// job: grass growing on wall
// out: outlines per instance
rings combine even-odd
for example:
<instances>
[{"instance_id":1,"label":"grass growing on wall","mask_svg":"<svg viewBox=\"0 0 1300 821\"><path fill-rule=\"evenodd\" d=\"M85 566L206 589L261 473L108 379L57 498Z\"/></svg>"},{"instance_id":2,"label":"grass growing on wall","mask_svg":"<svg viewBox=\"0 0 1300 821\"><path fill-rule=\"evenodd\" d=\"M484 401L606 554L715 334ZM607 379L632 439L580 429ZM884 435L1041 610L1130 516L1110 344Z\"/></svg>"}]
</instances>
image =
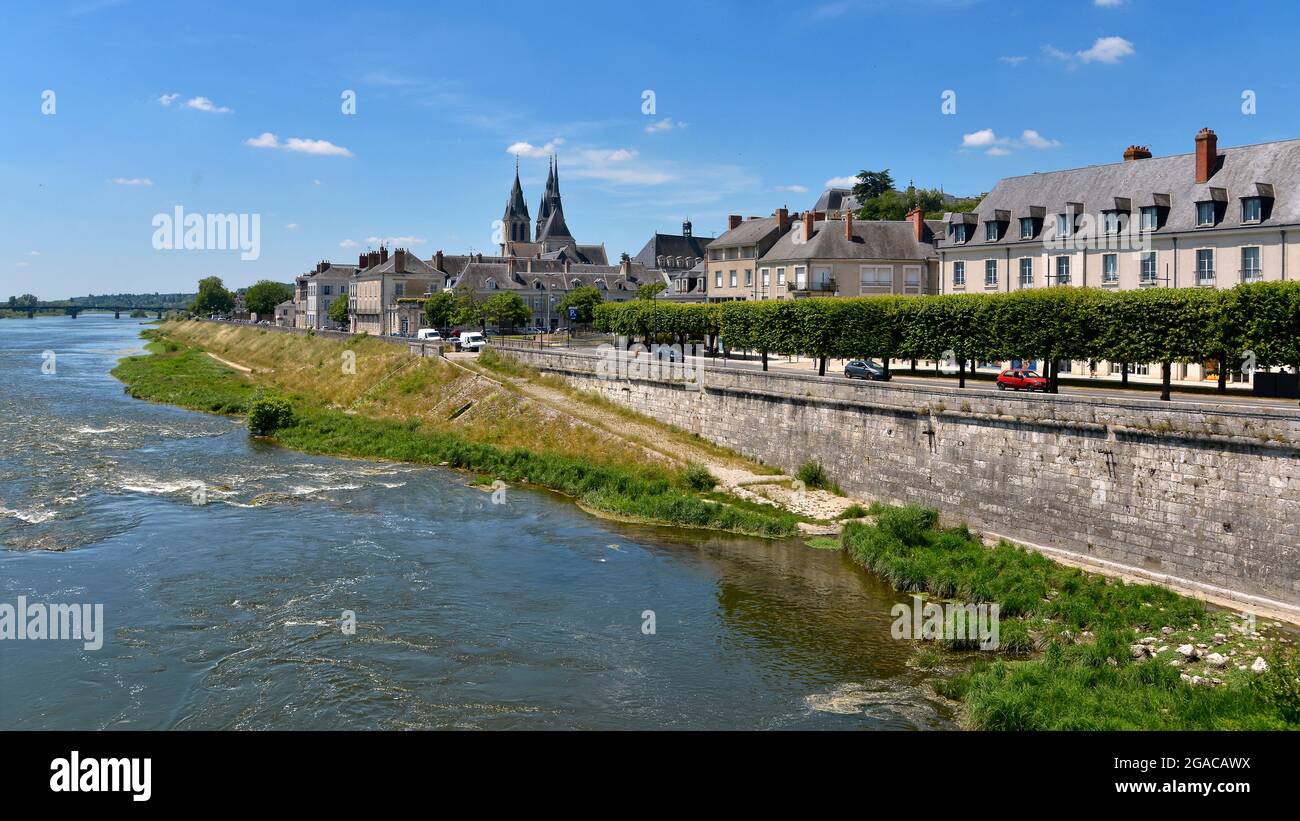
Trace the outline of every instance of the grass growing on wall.
<instances>
[{"instance_id":1,"label":"grass growing on wall","mask_svg":"<svg viewBox=\"0 0 1300 821\"><path fill-rule=\"evenodd\" d=\"M265 386L278 388L293 410L267 437L274 442L306 452L446 465L505 480L542 486L572 496L590 508L633 520L776 537L793 535L798 518L779 510L759 511L704 497L691 489L693 477L657 462L639 461L620 449L616 460L604 458L609 443L597 447L584 437L596 435L583 428L546 440L542 431L532 431L533 442L546 444L547 451L513 445L521 419L515 396L490 391L462 404L452 388L474 383L474 378L443 363L399 357L374 373L359 392L354 384L332 392L327 381L348 379L331 369L324 371L319 385L308 385L305 375L315 371L311 361L321 353L301 345L303 338L285 334L267 335L293 341L291 347L302 357L289 367L290 377L279 381L261 354L236 346L224 352L243 365L251 362L268 371L245 376L216 362L200 350L170 338L166 329L153 333L148 355L124 359L113 371L132 396L210 412L244 416ZM353 407L366 398L377 404L418 402L418 412L405 418L361 412L328 401L351 398ZM426 413L430 397L455 398L436 414ZM448 417L466 418L465 403L482 418L452 427ZM366 348L366 339L343 343L314 340L309 344Z\"/></svg>"},{"instance_id":2,"label":"grass growing on wall","mask_svg":"<svg viewBox=\"0 0 1300 821\"><path fill-rule=\"evenodd\" d=\"M1004 543L989 549L964 528L940 529L934 510L906 507L879 510L876 524L848 522L841 541L852 559L878 573L900 590L966 603L998 602L1001 620L1001 653L977 653L977 660L935 688L964 703L969 725L979 729L1028 730L1106 729L1295 729L1300 701L1287 694L1284 683L1300 675L1292 651L1283 651L1276 638L1246 636L1233 630L1238 623L1234 614L1208 611L1202 603L1154 585L1128 584L1057 564L1044 556ZM1213 651L1238 651L1227 668L1213 672L1225 681L1215 687L1193 686L1179 677L1184 672L1211 675L1205 664L1171 666L1178 657L1177 645L1206 644ZM1130 647L1145 637L1155 637L1164 651L1142 662L1131 658ZM1237 662L1252 662L1258 655L1270 657L1273 671L1265 677L1237 669ZM1215 632L1230 638L1215 645Z\"/></svg>"}]
</instances>

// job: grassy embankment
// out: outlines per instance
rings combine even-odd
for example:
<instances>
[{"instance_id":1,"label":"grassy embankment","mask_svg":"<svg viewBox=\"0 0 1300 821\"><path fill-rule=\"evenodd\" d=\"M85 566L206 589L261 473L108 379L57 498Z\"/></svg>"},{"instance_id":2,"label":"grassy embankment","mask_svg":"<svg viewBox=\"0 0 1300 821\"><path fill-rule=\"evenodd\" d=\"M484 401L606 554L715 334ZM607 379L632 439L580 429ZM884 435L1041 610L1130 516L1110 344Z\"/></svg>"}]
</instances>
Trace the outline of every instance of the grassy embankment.
<instances>
[{"instance_id":1,"label":"grassy embankment","mask_svg":"<svg viewBox=\"0 0 1300 821\"><path fill-rule=\"evenodd\" d=\"M113 371L132 396L214 413L244 415L259 395L287 398L293 409L292 421L267 437L284 446L310 452L451 466L478 474L481 481L501 480L545 487L576 498L584 507L626 520L723 530L762 536L787 536L795 533L797 518L783 511L706 498L688 466L677 465L650 451L630 453L627 443L440 360L411 358L402 347L361 336L345 341L198 322L174 322L146 332L149 354L123 360ZM209 353L253 370L246 374L214 361Z\"/></svg>"},{"instance_id":2,"label":"grassy embankment","mask_svg":"<svg viewBox=\"0 0 1300 821\"><path fill-rule=\"evenodd\" d=\"M911 507L879 509L876 524L848 523L841 541L850 556L903 591L919 592L936 601L997 602L1000 606L1000 649L995 654L973 650L962 655L926 650L924 662L937 666L956 661L969 662L935 686L941 694L963 701L967 725L979 729L1040 730L1095 729L1300 729L1300 669L1293 644L1272 627L1259 621L1256 635L1247 633L1238 614L1208 610L1202 603L1154 585L1128 584L1060 565L1038 554L1004 543L989 549L964 528L941 529L934 511ZM1201 654L1219 653L1229 659L1224 667L1214 668L1205 660L1186 662L1177 647L1202 645ZM1147 638L1155 657L1135 660L1133 648ZM1266 657L1270 669L1261 675L1248 669L1257 657ZM1192 684L1181 676L1200 676L1206 683Z\"/></svg>"}]
</instances>

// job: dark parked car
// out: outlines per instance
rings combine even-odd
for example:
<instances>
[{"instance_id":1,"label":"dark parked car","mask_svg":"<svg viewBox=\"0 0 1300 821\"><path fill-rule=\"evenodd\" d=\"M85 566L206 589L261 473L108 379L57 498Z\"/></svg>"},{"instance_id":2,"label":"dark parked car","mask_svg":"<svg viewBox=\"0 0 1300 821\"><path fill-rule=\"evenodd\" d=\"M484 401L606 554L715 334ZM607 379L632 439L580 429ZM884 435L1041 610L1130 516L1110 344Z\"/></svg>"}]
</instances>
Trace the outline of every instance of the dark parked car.
<instances>
[{"instance_id":1,"label":"dark parked car","mask_svg":"<svg viewBox=\"0 0 1300 821\"><path fill-rule=\"evenodd\" d=\"M1049 380L1032 370L1024 369L1009 369L1000 373L996 381L999 390L1013 389L1014 390L1047 391L1049 384Z\"/></svg>"},{"instance_id":2,"label":"dark parked car","mask_svg":"<svg viewBox=\"0 0 1300 821\"><path fill-rule=\"evenodd\" d=\"M851 360L846 364L844 372L846 378L861 378L874 381L889 381L891 377L882 366L868 360Z\"/></svg>"}]
</instances>

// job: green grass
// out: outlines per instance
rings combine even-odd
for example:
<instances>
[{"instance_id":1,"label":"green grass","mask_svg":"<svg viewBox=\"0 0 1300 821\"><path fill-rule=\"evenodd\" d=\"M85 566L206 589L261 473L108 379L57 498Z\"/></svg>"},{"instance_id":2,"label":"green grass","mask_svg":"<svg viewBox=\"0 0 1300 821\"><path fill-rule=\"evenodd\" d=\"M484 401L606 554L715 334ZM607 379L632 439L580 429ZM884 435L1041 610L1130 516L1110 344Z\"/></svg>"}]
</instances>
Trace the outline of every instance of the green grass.
<instances>
[{"instance_id":1,"label":"green grass","mask_svg":"<svg viewBox=\"0 0 1300 821\"><path fill-rule=\"evenodd\" d=\"M997 657L979 652L980 659L935 687L941 694L964 701L967 723L978 729L1029 730L1104 729L1260 729L1297 728L1297 690L1285 684L1300 674L1293 655L1274 654L1274 666L1281 669L1266 686L1252 674L1231 669L1219 671L1226 683L1215 687L1194 687L1179 678L1181 672L1207 670L1171 666L1172 651L1147 661L1132 661L1129 647L1144 636L1157 636L1161 645L1191 643L1231 629L1232 614L1208 612L1202 603L1154 585L1130 584L1073 569L1004 542L989 549L963 527L940 529L935 511L916 507L882 509L876 524L846 523L842 541L849 555L901 590L966 603L995 602L1000 605L1000 645Z\"/></svg>"},{"instance_id":2,"label":"green grass","mask_svg":"<svg viewBox=\"0 0 1300 821\"><path fill-rule=\"evenodd\" d=\"M581 454L540 453L471 441L452 432L424 430L419 419L400 420L373 418L315 404L303 395L291 395L292 411L268 434L271 440L288 447L307 452L450 466L496 479L545 487L573 497L588 507L620 517L670 525L707 528L768 537L784 537L796 533L796 519L780 510L763 511L709 499L693 491L691 478L659 468L623 468L598 464ZM150 333L149 355L124 359L113 372L132 396L204 411L236 415L247 414L260 389L251 379L215 362L198 349L179 345L155 332ZM414 389L397 380L398 392Z\"/></svg>"}]
</instances>

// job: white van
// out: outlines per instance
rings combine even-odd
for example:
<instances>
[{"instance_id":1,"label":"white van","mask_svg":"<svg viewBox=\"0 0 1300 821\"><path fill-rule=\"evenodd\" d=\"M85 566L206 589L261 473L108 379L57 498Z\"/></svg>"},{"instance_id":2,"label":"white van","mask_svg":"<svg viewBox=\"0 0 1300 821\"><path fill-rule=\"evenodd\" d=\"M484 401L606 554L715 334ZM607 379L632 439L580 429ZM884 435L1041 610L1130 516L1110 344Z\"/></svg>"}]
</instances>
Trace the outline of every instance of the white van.
<instances>
[{"instance_id":1,"label":"white van","mask_svg":"<svg viewBox=\"0 0 1300 821\"><path fill-rule=\"evenodd\" d=\"M436 342L442 341L442 338L436 329L424 328L417 331L417 340Z\"/></svg>"},{"instance_id":2,"label":"white van","mask_svg":"<svg viewBox=\"0 0 1300 821\"><path fill-rule=\"evenodd\" d=\"M478 352L487 344L487 340L481 332L467 332L461 334L460 339L459 346L461 350Z\"/></svg>"}]
</instances>

